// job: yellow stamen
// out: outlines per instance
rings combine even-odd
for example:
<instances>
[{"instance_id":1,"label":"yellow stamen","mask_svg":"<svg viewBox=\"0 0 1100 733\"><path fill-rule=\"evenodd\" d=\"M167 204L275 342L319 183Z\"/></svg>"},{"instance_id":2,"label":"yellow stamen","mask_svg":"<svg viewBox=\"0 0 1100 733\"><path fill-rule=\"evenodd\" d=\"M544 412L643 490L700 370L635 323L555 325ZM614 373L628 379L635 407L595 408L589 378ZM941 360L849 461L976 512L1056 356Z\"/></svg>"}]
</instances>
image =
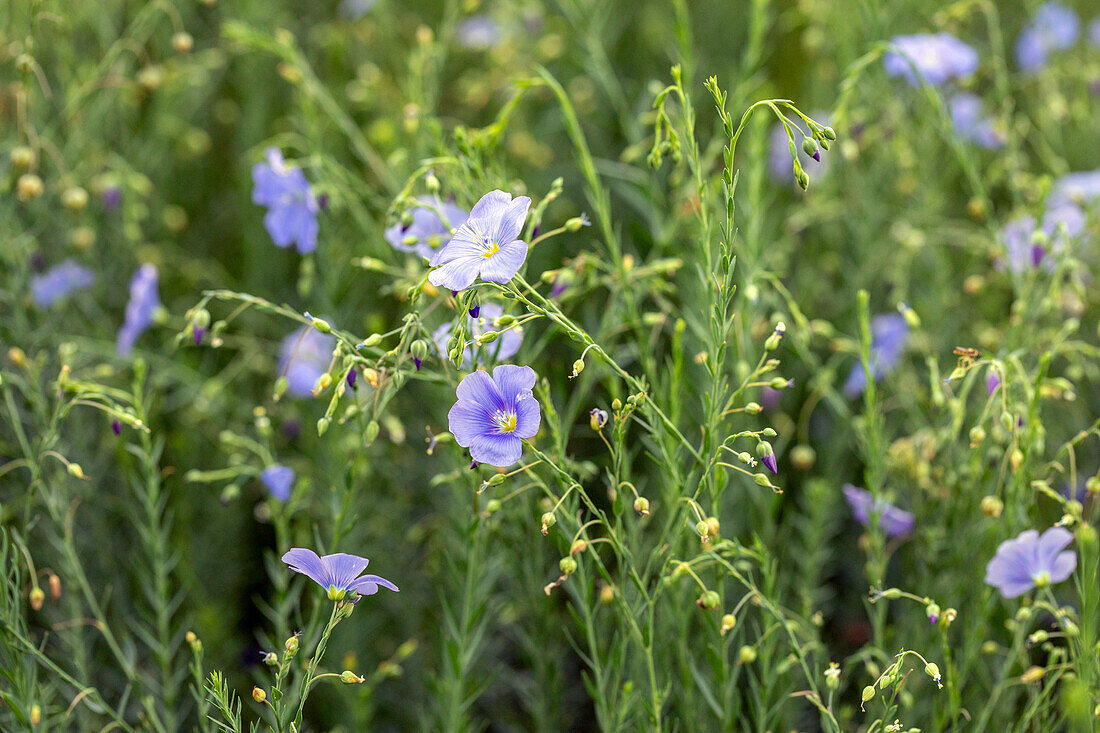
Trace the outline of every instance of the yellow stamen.
<instances>
[{"instance_id":1,"label":"yellow stamen","mask_svg":"<svg viewBox=\"0 0 1100 733\"><path fill-rule=\"evenodd\" d=\"M517 415L514 413L508 413L498 412L494 419L502 433L511 433L517 428Z\"/></svg>"}]
</instances>

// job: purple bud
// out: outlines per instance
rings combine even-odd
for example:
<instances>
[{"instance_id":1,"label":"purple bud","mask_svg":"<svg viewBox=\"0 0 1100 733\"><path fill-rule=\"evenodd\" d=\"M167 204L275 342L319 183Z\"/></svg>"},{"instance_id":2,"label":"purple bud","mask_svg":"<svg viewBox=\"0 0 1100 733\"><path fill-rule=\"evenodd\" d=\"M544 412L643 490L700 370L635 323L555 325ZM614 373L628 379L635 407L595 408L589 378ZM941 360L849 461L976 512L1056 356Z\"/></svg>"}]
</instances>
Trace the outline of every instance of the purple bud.
<instances>
[{"instance_id":1,"label":"purple bud","mask_svg":"<svg viewBox=\"0 0 1100 733\"><path fill-rule=\"evenodd\" d=\"M476 461L471 460L470 470L477 469L478 465L477 461Z\"/></svg>"},{"instance_id":2,"label":"purple bud","mask_svg":"<svg viewBox=\"0 0 1100 733\"><path fill-rule=\"evenodd\" d=\"M418 371L420 370L423 362L420 358L414 356L413 358L416 369Z\"/></svg>"},{"instance_id":3,"label":"purple bud","mask_svg":"<svg viewBox=\"0 0 1100 733\"><path fill-rule=\"evenodd\" d=\"M324 194L319 195L317 199L318 208L322 211L326 211L329 205L329 199L328 195L323 193Z\"/></svg>"},{"instance_id":4,"label":"purple bud","mask_svg":"<svg viewBox=\"0 0 1100 733\"><path fill-rule=\"evenodd\" d=\"M350 368L346 376L346 380L347 384L350 388L355 389L356 387L357 372L355 368Z\"/></svg>"},{"instance_id":5,"label":"purple bud","mask_svg":"<svg viewBox=\"0 0 1100 733\"><path fill-rule=\"evenodd\" d=\"M1033 266L1039 266L1041 263L1046 253L1044 247L1035 244L1031 249L1031 260Z\"/></svg>"},{"instance_id":6,"label":"purple bud","mask_svg":"<svg viewBox=\"0 0 1100 733\"><path fill-rule=\"evenodd\" d=\"M108 186L102 193L102 197L101 198L103 207L108 210L114 210L118 208L120 201L120 189L116 186Z\"/></svg>"},{"instance_id":7,"label":"purple bud","mask_svg":"<svg viewBox=\"0 0 1100 733\"><path fill-rule=\"evenodd\" d=\"M477 305L469 309L469 314L470 318L478 318L481 310L480 305Z\"/></svg>"},{"instance_id":8,"label":"purple bud","mask_svg":"<svg viewBox=\"0 0 1100 733\"><path fill-rule=\"evenodd\" d=\"M931 612L928 616L929 621L931 625L934 625L938 622L939 616Z\"/></svg>"},{"instance_id":9,"label":"purple bud","mask_svg":"<svg viewBox=\"0 0 1100 733\"><path fill-rule=\"evenodd\" d=\"M200 328L193 328L194 341L196 345L200 345L202 341L206 331L206 329Z\"/></svg>"},{"instance_id":10,"label":"purple bud","mask_svg":"<svg viewBox=\"0 0 1100 733\"><path fill-rule=\"evenodd\" d=\"M120 422L116 419L112 420L111 427L113 433L117 436L121 434L122 427Z\"/></svg>"},{"instance_id":11,"label":"purple bud","mask_svg":"<svg viewBox=\"0 0 1100 733\"><path fill-rule=\"evenodd\" d=\"M531 238L533 239L537 238L541 230L541 223L535 226L531 234Z\"/></svg>"},{"instance_id":12,"label":"purple bud","mask_svg":"<svg viewBox=\"0 0 1100 733\"><path fill-rule=\"evenodd\" d=\"M288 420L282 424L282 431L285 438L290 441L295 441L300 436L301 428L299 422L295 420Z\"/></svg>"},{"instance_id":13,"label":"purple bud","mask_svg":"<svg viewBox=\"0 0 1100 733\"><path fill-rule=\"evenodd\" d=\"M821 158L820 151L815 151L812 156L815 161L820 162Z\"/></svg>"},{"instance_id":14,"label":"purple bud","mask_svg":"<svg viewBox=\"0 0 1100 733\"><path fill-rule=\"evenodd\" d=\"M1001 383L1000 375L995 371L991 371L987 376L986 383L987 395L992 395Z\"/></svg>"},{"instance_id":15,"label":"purple bud","mask_svg":"<svg viewBox=\"0 0 1100 733\"><path fill-rule=\"evenodd\" d=\"M773 474L777 474L777 463L776 458L774 454L770 454L762 457L761 461Z\"/></svg>"}]
</instances>

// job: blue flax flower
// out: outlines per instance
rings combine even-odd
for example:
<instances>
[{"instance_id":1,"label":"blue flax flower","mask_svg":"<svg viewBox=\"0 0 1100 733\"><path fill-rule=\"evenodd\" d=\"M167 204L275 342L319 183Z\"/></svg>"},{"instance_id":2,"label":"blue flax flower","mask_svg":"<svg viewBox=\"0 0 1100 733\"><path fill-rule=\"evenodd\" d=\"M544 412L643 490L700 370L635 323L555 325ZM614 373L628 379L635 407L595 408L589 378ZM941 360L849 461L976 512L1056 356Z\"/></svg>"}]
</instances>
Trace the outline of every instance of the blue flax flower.
<instances>
[{"instance_id":1,"label":"blue flax flower","mask_svg":"<svg viewBox=\"0 0 1100 733\"><path fill-rule=\"evenodd\" d=\"M1100 48L1100 16L1091 21L1088 27L1088 38L1089 44L1096 48Z\"/></svg>"},{"instance_id":2,"label":"blue flax flower","mask_svg":"<svg viewBox=\"0 0 1100 733\"><path fill-rule=\"evenodd\" d=\"M328 334L324 334L309 326L304 326L283 339L280 350L279 375L287 377L289 394L299 397L310 397L317 381L328 369L335 346L335 338Z\"/></svg>"},{"instance_id":3,"label":"blue flax flower","mask_svg":"<svg viewBox=\"0 0 1100 733\"><path fill-rule=\"evenodd\" d=\"M1041 266L1048 271L1054 271L1056 256L1065 249L1068 241L1080 235L1085 230L1086 218L1085 213L1073 203L1055 200L1045 213L1040 227L1032 216L1018 217L1001 228L1000 237L1005 250L1005 259L1010 270L1017 273L1025 272L1031 268ZM1035 235L1040 231L1046 236L1038 241Z\"/></svg>"},{"instance_id":4,"label":"blue flax flower","mask_svg":"<svg viewBox=\"0 0 1100 733\"><path fill-rule=\"evenodd\" d=\"M253 202L268 208L263 223L277 247L286 248L294 244L302 255L316 250L319 227L317 216L319 206L316 198L302 171L297 168L289 168L278 150L270 147L266 152L266 162L257 164L251 169L254 185Z\"/></svg>"},{"instance_id":5,"label":"blue flax flower","mask_svg":"<svg viewBox=\"0 0 1100 733\"><path fill-rule=\"evenodd\" d=\"M477 354L477 366L482 366L489 362L498 363L508 360L518 352L523 340L523 328L513 326L501 332L495 341L479 346L474 341L465 348L461 366L462 370L469 370L475 367L473 362L475 350ZM471 340L475 340L486 331L498 330L497 321L503 314L502 308L493 302L480 306L477 316L468 316ZM439 326L433 334L433 339L442 358L448 360L448 340L454 326L452 321Z\"/></svg>"},{"instance_id":6,"label":"blue flax flower","mask_svg":"<svg viewBox=\"0 0 1100 733\"><path fill-rule=\"evenodd\" d=\"M1031 24L1022 31L1017 41L1015 50L1018 67L1023 71L1029 73L1037 72L1046 65L1051 52L1068 49L1076 43L1080 30L1080 19L1073 10L1057 2L1047 2L1037 10Z\"/></svg>"},{"instance_id":7,"label":"blue flax flower","mask_svg":"<svg viewBox=\"0 0 1100 733\"><path fill-rule=\"evenodd\" d=\"M535 372L528 366L501 365L494 369L491 378L487 371L478 370L465 377L457 388L457 401L448 414L450 431L459 445L468 448L473 461L499 467L507 467L518 461L522 453L522 439L532 438L538 431L541 420L540 403L533 397L532 388L536 381Z\"/></svg>"},{"instance_id":8,"label":"blue flax flower","mask_svg":"<svg viewBox=\"0 0 1100 733\"><path fill-rule=\"evenodd\" d=\"M282 560L293 570L307 576L327 591L329 600L341 601L350 590L362 595L374 595L380 586L398 592L397 586L387 580L375 575L361 575L369 563L368 559L357 556L341 553L332 554L320 557L314 551L304 548L292 548L282 556Z\"/></svg>"},{"instance_id":9,"label":"blue flax flower","mask_svg":"<svg viewBox=\"0 0 1100 733\"><path fill-rule=\"evenodd\" d=\"M132 277L130 284L129 297L125 312L124 322L118 333L116 348L118 355L125 356L130 354L135 343L142 333L152 325L155 313L160 305L158 293L158 271L154 265L146 263L139 267Z\"/></svg>"},{"instance_id":10,"label":"blue flax flower","mask_svg":"<svg viewBox=\"0 0 1100 733\"><path fill-rule=\"evenodd\" d=\"M894 368L901 357L908 335L908 324L903 316L897 313L889 313L875 316L870 323L872 338L869 363L871 373L876 381ZM859 395L866 389L866 377L862 365L857 363L849 374L843 387L844 394L851 399Z\"/></svg>"},{"instance_id":11,"label":"blue flax flower","mask_svg":"<svg viewBox=\"0 0 1100 733\"><path fill-rule=\"evenodd\" d=\"M29 283L33 302L38 308L47 308L66 297L72 292L89 287L94 281L94 273L89 269L69 259L43 273L32 276Z\"/></svg>"},{"instance_id":12,"label":"blue flax flower","mask_svg":"<svg viewBox=\"0 0 1100 733\"><path fill-rule=\"evenodd\" d=\"M852 512L853 517L861 524L865 526L870 526L873 515L877 516L879 525L887 537L894 538L903 537L911 533L915 527L915 519L913 515L890 504L881 499L876 502L870 491L846 483L843 488L843 492Z\"/></svg>"},{"instance_id":13,"label":"blue flax flower","mask_svg":"<svg viewBox=\"0 0 1100 733\"><path fill-rule=\"evenodd\" d=\"M466 221L468 214L461 208L451 203L442 202L438 197L422 196L417 198L419 205L412 209L412 223L406 227L399 222L385 230L384 237L393 248L402 251L415 253L424 258L431 259L444 243L450 239L452 230L456 229ZM444 223L437 212L441 212L447 221Z\"/></svg>"},{"instance_id":14,"label":"blue flax flower","mask_svg":"<svg viewBox=\"0 0 1100 733\"><path fill-rule=\"evenodd\" d=\"M1100 169L1096 170L1070 173L1062 176L1054 182L1051 198L1057 202L1070 202L1085 205L1094 203L1100 199Z\"/></svg>"},{"instance_id":15,"label":"blue flax flower","mask_svg":"<svg viewBox=\"0 0 1100 733\"><path fill-rule=\"evenodd\" d=\"M377 0L342 0L338 8L339 14L343 17L350 20L358 20L369 12L376 5Z\"/></svg>"},{"instance_id":16,"label":"blue flax flower","mask_svg":"<svg viewBox=\"0 0 1100 733\"><path fill-rule=\"evenodd\" d=\"M1062 551L1074 538L1069 531L1060 527L1052 527L1040 535L1036 530L1027 530L1014 539L1001 543L994 557L989 562L986 569L985 583L998 588L1003 597L1010 599L1017 597L1034 587L1041 587L1066 580L1076 567L1076 554L1072 551Z\"/></svg>"},{"instance_id":17,"label":"blue flax flower","mask_svg":"<svg viewBox=\"0 0 1100 733\"><path fill-rule=\"evenodd\" d=\"M286 502L289 498L295 479L295 472L291 468L278 464L274 464L264 469L260 475L260 480L268 490L272 497L282 502Z\"/></svg>"},{"instance_id":18,"label":"blue flax flower","mask_svg":"<svg viewBox=\"0 0 1100 733\"><path fill-rule=\"evenodd\" d=\"M933 86L941 86L953 79L967 78L977 70L979 63L977 51L962 41L946 33L895 36L890 42L895 50L885 54L883 61L888 76L901 76L912 86L919 85L921 77Z\"/></svg>"},{"instance_id":19,"label":"blue flax flower","mask_svg":"<svg viewBox=\"0 0 1100 733\"><path fill-rule=\"evenodd\" d=\"M957 135L962 139L973 143L988 150L995 150L1001 148L1005 143L1005 136L995 128L991 119L984 113L982 99L976 95L968 93L960 93L953 96L949 102L951 120Z\"/></svg>"},{"instance_id":20,"label":"blue flax flower","mask_svg":"<svg viewBox=\"0 0 1100 733\"><path fill-rule=\"evenodd\" d=\"M508 194L498 189L484 195L471 210L469 217L456 231L448 243L434 254L430 263L435 269L429 275L430 282L438 287L445 287L453 291L465 290L479 277L487 282L506 283L516 274L526 258L528 247L526 243L519 240L531 202L530 197L520 196L514 199Z\"/></svg>"},{"instance_id":21,"label":"blue flax flower","mask_svg":"<svg viewBox=\"0 0 1100 733\"><path fill-rule=\"evenodd\" d=\"M465 48L473 50L486 50L497 44L502 35L501 28L498 22L486 15L478 15L463 20L458 26L456 35L459 45Z\"/></svg>"}]
</instances>

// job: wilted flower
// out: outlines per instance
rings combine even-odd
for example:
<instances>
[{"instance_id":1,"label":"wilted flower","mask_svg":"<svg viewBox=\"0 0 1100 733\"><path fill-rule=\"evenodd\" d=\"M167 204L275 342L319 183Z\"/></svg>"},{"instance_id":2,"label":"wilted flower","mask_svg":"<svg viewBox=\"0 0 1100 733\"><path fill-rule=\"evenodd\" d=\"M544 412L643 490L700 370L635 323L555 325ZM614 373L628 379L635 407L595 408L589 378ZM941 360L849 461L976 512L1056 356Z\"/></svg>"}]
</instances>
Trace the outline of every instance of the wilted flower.
<instances>
[{"instance_id":1,"label":"wilted flower","mask_svg":"<svg viewBox=\"0 0 1100 733\"><path fill-rule=\"evenodd\" d=\"M319 205L301 169L287 167L279 150L270 147L265 154L266 162L257 164L251 169L254 185L253 202L269 208L264 218L264 225L277 247L284 248L294 244L302 255L316 250L319 227L317 216Z\"/></svg>"},{"instance_id":2,"label":"wilted flower","mask_svg":"<svg viewBox=\"0 0 1100 733\"><path fill-rule=\"evenodd\" d=\"M130 354L135 343L142 333L152 325L155 313L160 304L158 293L158 271L154 265L146 263L139 267L131 279L129 297L125 312L124 322L118 334L116 348L118 355L125 356Z\"/></svg>"},{"instance_id":3,"label":"wilted flower","mask_svg":"<svg viewBox=\"0 0 1100 733\"><path fill-rule=\"evenodd\" d=\"M870 491L846 483L843 488L844 496L850 507L854 518L862 525L869 526L873 520L872 516L877 517L878 524L886 535L892 538L903 537L912 532L915 527L915 519L913 515L890 504L881 499L876 501Z\"/></svg>"},{"instance_id":4,"label":"wilted flower","mask_svg":"<svg viewBox=\"0 0 1100 733\"><path fill-rule=\"evenodd\" d=\"M69 259L43 273L32 276L29 283L32 297L35 305L40 308L47 308L67 296L74 291L90 287L94 281L94 273L89 269Z\"/></svg>"},{"instance_id":5,"label":"wilted flower","mask_svg":"<svg viewBox=\"0 0 1100 733\"><path fill-rule=\"evenodd\" d=\"M1033 216L1025 216L1012 220L1001 229L1000 236L1006 255L1005 259L1010 270L1019 273L1041 265L1051 272L1055 266L1053 257L1064 250L1068 240L1081 234L1084 230L1086 222L1085 214L1074 203L1066 202L1053 202L1043 217L1041 231L1045 235L1040 242L1034 237L1039 229Z\"/></svg>"},{"instance_id":6,"label":"wilted flower","mask_svg":"<svg viewBox=\"0 0 1100 733\"><path fill-rule=\"evenodd\" d=\"M452 229L456 229L466 221L468 213L454 204L441 201L438 197L421 196L417 198L419 205L411 209L412 223L406 227L399 222L385 230L384 237L393 248L407 252L414 252L422 257L430 259L443 244L450 239ZM442 212L447 221L443 223L438 212Z\"/></svg>"},{"instance_id":7,"label":"wilted flower","mask_svg":"<svg viewBox=\"0 0 1100 733\"><path fill-rule=\"evenodd\" d=\"M1047 2L1037 10L1031 24L1021 32L1016 45L1016 57L1019 68L1024 72L1033 73L1044 67L1051 52L1068 49L1076 42L1080 29L1080 20L1073 10L1057 2Z\"/></svg>"},{"instance_id":8,"label":"wilted flower","mask_svg":"<svg viewBox=\"0 0 1100 733\"><path fill-rule=\"evenodd\" d=\"M461 368L467 370L474 368L473 358L476 350L478 367L490 362L497 363L507 360L517 353L523 341L523 331L521 327L511 327L505 330L500 330L498 337L490 343L478 345L476 339L487 331L498 331L496 324L503 314L502 308L493 302L481 305L477 316L468 316L468 325L472 343L464 349ZM437 328L433 334L433 340L443 360L449 359L447 344L454 325L452 321Z\"/></svg>"},{"instance_id":9,"label":"wilted flower","mask_svg":"<svg viewBox=\"0 0 1100 733\"><path fill-rule=\"evenodd\" d=\"M510 466L520 459L522 452L522 439L529 439L537 433L541 420L540 406L531 391L536 381L535 372L528 366L502 365L494 369L491 377L486 371L478 370L465 377L457 388L457 401L448 413L449 428L459 446L468 448L474 461L498 467Z\"/></svg>"},{"instance_id":10,"label":"wilted flower","mask_svg":"<svg viewBox=\"0 0 1100 733\"><path fill-rule=\"evenodd\" d=\"M1034 587L1040 587L1064 581L1071 575L1076 565L1076 554L1072 551L1062 551L1073 539L1072 533L1062 527L1052 527L1041 535L1035 530L1024 531L1015 539L1005 541L999 546L995 556L987 565L985 582L998 588L1004 598L1015 598Z\"/></svg>"},{"instance_id":11,"label":"wilted flower","mask_svg":"<svg viewBox=\"0 0 1100 733\"><path fill-rule=\"evenodd\" d=\"M903 315L896 313L876 315L870 323L872 337L869 364L871 373L876 381L894 368L901 357L908 334L909 326ZM850 398L860 395L866 387L866 377L862 364L856 364L853 368L845 382L843 389L844 394Z\"/></svg>"},{"instance_id":12,"label":"wilted flower","mask_svg":"<svg viewBox=\"0 0 1100 733\"><path fill-rule=\"evenodd\" d=\"M914 66L918 75L934 86L940 86L953 79L963 79L974 73L978 69L979 61L977 51L967 44L947 33L896 36L889 41L895 50L885 54L883 61L888 76L900 76L906 79L910 85L917 86L921 81L914 73Z\"/></svg>"},{"instance_id":13,"label":"wilted flower","mask_svg":"<svg viewBox=\"0 0 1100 733\"><path fill-rule=\"evenodd\" d=\"M993 122L984 112L981 98L971 93L960 93L954 95L949 102L951 120L957 135L962 139L973 143L985 149L994 150L1001 148L1005 143L1005 136L994 128Z\"/></svg>"},{"instance_id":14,"label":"wilted flower","mask_svg":"<svg viewBox=\"0 0 1100 733\"><path fill-rule=\"evenodd\" d=\"M608 418L608 413L604 410L597 408L592 408L589 413L591 430L600 431L606 425Z\"/></svg>"},{"instance_id":15,"label":"wilted flower","mask_svg":"<svg viewBox=\"0 0 1100 733\"><path fill-rule=\"evenodd\" d=\"M312 395L312 391L319 378L327 372L335 345L335 338L328 334L324 334L309 326L304 326L283 339L281 344L278 376L286 375L288 390L291 394L298 397L307 397Z\"/></svg>"},{"instance_id":16,"label":"wilted flower","mask_svg":"<svg viewBox=\"0 0 1100 733\"><path fill-rule=\"evenodd\" d=\"M429 281L434 285L458 291L469 287L478 276L487 282L506 283L516 274L526 258L528 245L519 239L532 199L523 195L515 198L500 190L494 190L481 198L471 211L468 219L456 231L448 243L434 254L430 263L435 269L429 275Z\"/></svg>"},{"instance_id":17,"label":"wilted flower","mask_svg":"<svg viewBox=\"0 0 1100 733\"><path fill-rule=\"evenodd\" d=\"M273 464L264 469L260 475L260 480L268 490L272 497L282 502L286 501L290 498L291 489L295 480L295 472L291 468L278 464Z\"/></svg>"},{"instance_id":18,"label":"wilted flower","mask_svg":"<svg viewBox=\"0 0 1100 733\"><path fill-rule=\"evenodd\" d=\"M374 595L381 586L397 592L398 588L391 582L375 575L360 575L366 568L369 562L366 558L342 553L332 554L320 557L314 551L304 548L292 548L282 556L282 560L293 570L307 576L327 591L330 600L342 600L348 591L354 591L360 595Z\"/></svg>"},{"instance_id":19,"label":"wilted flower","mask_svg":"<svg viewBox=\"0 0 1100 733\"><path fill-rule=\"evenodd\" d=\"M486 15L478 15L463 20L458 26L456 35L459 45L465 48L473 50L485 50L496 44L501 38L501 28L498 22Z\"/></svg>"}]
</instances>

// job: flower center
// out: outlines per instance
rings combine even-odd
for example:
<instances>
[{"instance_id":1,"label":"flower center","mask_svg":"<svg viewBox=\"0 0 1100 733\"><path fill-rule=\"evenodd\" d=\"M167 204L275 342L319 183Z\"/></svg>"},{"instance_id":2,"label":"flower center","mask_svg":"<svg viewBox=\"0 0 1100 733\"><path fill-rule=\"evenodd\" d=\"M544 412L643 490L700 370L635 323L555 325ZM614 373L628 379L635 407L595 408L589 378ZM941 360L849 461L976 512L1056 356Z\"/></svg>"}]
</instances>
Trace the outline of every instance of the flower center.
<instances>
[{"instance_id":1,"label":"flower center","mask_svg":"<svg viewBox=\"0 0 1100 733\"><path fill-rule=\"evenodd\" d=\"M1042 571L1032 575L1032 580L1037 588L1041 588L1050 585L1051 580L1050 573L1046 571Z\"/></svg>"},{"instance_id":2,"label":"flower center","mask_svg":"<svg viewBox=\"0 0 1100 733\"><path fill-rule=\"evenodd\" d=\"M498 411L494 414L493 418L501 433L513 433L517 426L517 416L515 412Z\"/></svg>"},{"instance_id":3,"label":"flower center","mask_svg":"<svg viewBox=\"0 0 1100 733\"><path fill-rule=\"evenodd\" d=\"M478 242L483 251L481 256L484 258L489 258L499 251L500 248L498 243L493 239L486 235L479 235Z\"/></svg>"}]
</instances>

